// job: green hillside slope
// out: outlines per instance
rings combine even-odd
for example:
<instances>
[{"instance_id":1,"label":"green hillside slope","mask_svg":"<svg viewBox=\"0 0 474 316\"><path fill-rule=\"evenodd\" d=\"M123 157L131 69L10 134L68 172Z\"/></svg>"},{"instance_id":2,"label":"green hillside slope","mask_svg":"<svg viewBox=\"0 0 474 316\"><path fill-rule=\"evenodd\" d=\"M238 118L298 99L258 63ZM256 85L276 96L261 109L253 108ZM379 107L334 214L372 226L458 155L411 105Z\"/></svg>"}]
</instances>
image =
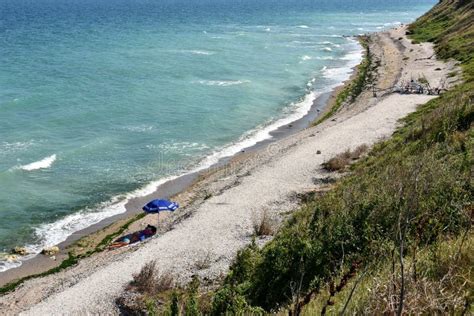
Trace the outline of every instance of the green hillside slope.
<instances>
[{"instance_id":1,"label":"green hillside slope","mask_svg":"<svg viewBox=\"0 0 474 316\"><path fill-rule=\"evenodd\" d=\"M198 294L196 280L188 290L173 290L165 301L169 314L176 314L179 309L188 311L190 315L207 314L263 314L268 312L294 315L341 314L451 314L460 315L472 313L473 291L474 236L471 227L474 216L474 127L474 38L473 34L474 4L472 0L450 0L441 2L409 27L413 41L433 41L439 58L455 58L461 62L465 82L422 106L414 113L404 119L404 126L398 130L390 140L377 144L366 158L352 166L350 175L337 182L329 192L317 197L306 197L306 202L278 232L273 240L261 249L252 245L240 251L228 274L218 289Z\"/></svg>"},{"instance_id":2,"label":"green hillside slope","mask_svg":"<svg viewBox=\"0 0 474 316\"><path fill-rule=\"evenodd\" d=\"M354 167L351 175L338 183L334 189L324 196L309 202L282 228L273 241L259 251L254 245L240 252L223 286L214 297L214 311L223 312L256 306L268 311L286 310L304 314L335 313L345 312L370 314L391 313L465 313L470 310L473 297L473 278L471 270L474 260L474 239L471 229L474 210L473 202L474 108L473 64L474 56L474 1L442 1L411 26L410 31L413 41L434 41L439 58L454 58L462 62L464 83L425 105L405 119L405 126L397 131L393 138L376 146L365 160ZM236 307L228 302L238 302Z\"/></svg>"}]
</instances>

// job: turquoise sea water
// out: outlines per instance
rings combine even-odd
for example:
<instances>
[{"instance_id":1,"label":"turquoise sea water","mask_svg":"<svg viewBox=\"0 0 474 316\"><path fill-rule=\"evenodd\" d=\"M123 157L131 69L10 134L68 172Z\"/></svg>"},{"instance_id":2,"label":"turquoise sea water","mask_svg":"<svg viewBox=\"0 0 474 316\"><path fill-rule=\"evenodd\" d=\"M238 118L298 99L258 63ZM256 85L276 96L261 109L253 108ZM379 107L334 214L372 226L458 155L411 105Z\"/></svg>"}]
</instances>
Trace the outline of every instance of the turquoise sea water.
<instances>
[{"instance_id":1,"label":"turquoise sea water","mask_svg":"<svg viewBox=\"0 0 474 316\"><path fill-rule=\"evenodd\" d=\"M169 0L0 0L0 251L19 245L27 245L34 251L63 241L72 233L107 217L124 211L124 200L154 188L159 180L199 167L207 166L221 157L231 154L268 136L268 131L282 123L279 119L293 120L305 114L315 96L347 78L350 68L360 60L360 48L354 40L343 36L376 31L414 20L434 4L434 0L418 1L280 0L276 1L192 0L173 1ZM0 272L19 263L0 263Z\"/></svg>"}]
</instances>

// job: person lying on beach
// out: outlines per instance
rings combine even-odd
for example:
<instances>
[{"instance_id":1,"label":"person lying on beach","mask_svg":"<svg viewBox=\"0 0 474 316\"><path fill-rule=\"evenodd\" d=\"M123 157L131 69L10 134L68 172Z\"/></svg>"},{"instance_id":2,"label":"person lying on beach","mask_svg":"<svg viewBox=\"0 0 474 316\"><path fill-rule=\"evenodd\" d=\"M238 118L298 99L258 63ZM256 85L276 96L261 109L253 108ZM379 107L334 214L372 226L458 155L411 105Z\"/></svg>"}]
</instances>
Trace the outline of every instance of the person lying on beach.
<instances>
[{"instance_id":1,"label":"person lying on beach","mask_svg":"<svg viewBox=\"0 0 474 316\"><path fill-rule=\"evenodd\" d=\"M144 230L133 233L122 237L118 239L114 242L107 248L111 249L115 249L118 248L142 241L156 234L157 230L156 226L148 225Z\"/></svg>"}]
</instances>

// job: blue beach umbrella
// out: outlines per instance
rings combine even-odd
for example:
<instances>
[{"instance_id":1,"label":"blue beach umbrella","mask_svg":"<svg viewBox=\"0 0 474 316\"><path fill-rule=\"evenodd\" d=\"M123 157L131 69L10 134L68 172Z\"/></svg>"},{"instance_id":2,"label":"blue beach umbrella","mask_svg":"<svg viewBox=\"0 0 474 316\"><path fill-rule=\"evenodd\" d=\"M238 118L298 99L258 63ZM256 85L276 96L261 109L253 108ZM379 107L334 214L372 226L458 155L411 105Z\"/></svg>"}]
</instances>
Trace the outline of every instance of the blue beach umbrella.
<instances>
[{"instance_id":1,"label":"blue beach umbrella","mask_svg":"<svg viewBox=\"0 0 474 316\"><path fill-rule=\"evenodd\" d=\"M155 199L146 204L143 208L144 211L148 213L159 213L162 211L175 211L179 206L179 204L175 202L170 201L161 199Z\"/></svg>"}]
</instances>

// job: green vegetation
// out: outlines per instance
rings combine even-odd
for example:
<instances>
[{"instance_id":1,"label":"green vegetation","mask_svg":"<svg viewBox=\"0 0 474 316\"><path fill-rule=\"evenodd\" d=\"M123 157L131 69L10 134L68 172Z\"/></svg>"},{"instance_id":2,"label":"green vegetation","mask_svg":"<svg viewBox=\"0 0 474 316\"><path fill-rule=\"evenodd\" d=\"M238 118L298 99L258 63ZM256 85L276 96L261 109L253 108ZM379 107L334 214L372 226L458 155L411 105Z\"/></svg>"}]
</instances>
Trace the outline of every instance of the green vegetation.
<instances>
[{"instance_id":1,"label":"green vegetation","mask_svg":"<svg viewBox=\"0 0 474 316\"><path fill-rule=\"evenodd\" d=\"M341 91L337 94L335 102L327 113L313 124L316 125L324 121L336 113L345 102L354 102L357 97L361 94L365 87L373 81L373 72L377 65L374 65L372 56L369 45L370 38L366 36L360 36L359 40L365 51L364 58L357 68L356 77L343 87Z\"/></svg>"},{"instance_id":2,"label":"green vegetation","mask_svg":"<svg viewBox=\"0 0 474 316\"><path fill-rule=\"evenodd\" d=\"M469 1L442 1L429 13L411 26L410 31L415 41L429 40L435 42L438 55L443 58L456 58L462 63L464 82L440 97L429 102L403 120L404 125L390 140L377 144L368 157L352 166L352 174L338 182L333 190L304 204L279 231L273 240L261 250L254 244L240 251L222 285L213 294L212 314L231 314L273 312L285 311L297 315L302 313L309 315L331 313L380 314L384 313L461 314L472 312L473 290L472 271L474 239L471 228L474 212L474 179L473 175L474 149L474 94L472 66L474 43L472 33L473 3ZM346 100L357 93L364 80L357 80L338 96L335 110ZM361 66L360 75L370 66Z\"/></svg>"},{"instance_id":3,"label":"green vegetation","mask_svg":"<svg viewBox=\"0 0 474 316\"><path fill-rule=\"evenodd\" d=\"M474 236L471 227L474 216L474 88L473 71L474 41L472 36L474 5L472 1L448 0L441 2L409 28L414 41L434 41L440 58L457 58L462 63L464 82L446 93L422 106L403 120L404 126L398 129L391 139L377 144L365 158L351 165L352 173L335 184L334 188L325 194L308 198L299 211L295 212L277 233L274 239L260 250L254 243L239 252L226 277L218 289L206 293L205 300L212 303L204 308L197 304L202 314L219 315L281 313L293 315L342 314L471 314L474 297L472 268L474 257ZM341 92L333 112L349 97L355 98L367 82L367 74L370 68L370 52L359 70L359 76ZM344 168L347 164L335 161L326 167L336 170ZM169 307L177 306L187 300L174 296ZM338 158L349 158L349 153Z\"/></svg>"},{"instance_id":4,"label":"green vegetation","mask_svg":"<svg viewBox=\"0 0 474 316\"><path fill-rule=\"evenodd\" d=\"M156 288L156 284L170 283L154 281L144 290L151 294L145 301L145 308L152 314L163 312L170 315L178 315L181 311L194 315L208 315L237 314L262 315L268 312L284 312L292 315L339 314L469 314L473 312L472 303L474 299L472 267L474 258L474 235L471 228L474 217L474 70L473 1L451 0L441 2L409 28L414 41L429 40L435 42L440 58L457 58L462 64L464 82L446 93L422 106L403 120L403 127L399 128L391 139L377 144L364 159L351 165L351 174L337 182L332 190L321 196L308 199L279 230L272 241L261 249L254 243L240 251L221 285L213 291L198 292L199 282L196 278L186 289L170 289L169 285ZM364 79L356 79L341 98L355 97L364 88L371 61L359 69L359 76L365 72ZM152 279L150 267L145 266L142 277L144 285Z\"/></svg>"},{"instance_id":5,"label":"green vegetation","mask_svg":"<svg viewBox=\"0 0 474 316\"><path fill-rule=\"evenodd\" d=\"M468 307L473 298L471 293L466 290L465 282L473 278L471 268L474 257L474 236L466 238L449 239L422 250L416 256L416 271L414 268L414 260L408 256L404 264L408 267L406 283L406 292L404 308L404 313L410 315L418 314L435 315L448 314L461 315ZM324 288L319 295L302 310L302 315L318 315L326 307L326 314L335 314L342 311L351 293L350 304L345 310L358 315L374 314L379 315L394 309L389 302L395 302L400 288L399 275L396 279L392 270L399 271L400 267L397 262L394 267L388 261L370 269L356 275L338 292L331 297L331 305L327 306L327 299L330 295L330 286Z\"/></svg>"},{"instance_id":6,"label":"green vegetation","mask_svg":"<svg viewBox=\"0 0 474 316\"><path fill-rule=\"evenodd\" d=\"M445 59L454 58L462 63L464 72L464 79L468 82L474 80L474 58L473 54L474 32L474 26L472 13L474 9L474 2L467 0L445 0L436 5L431 11L423 16L410 26L409 31L412 38L415 42L425 42L427 41L436 43L436 52L439 58Z\"/></svg>"},{"instance_id":7,"label":"green vegetation","mask_svg":"<svg viewBox=\"0 0 474 316\"><path fill-rule=\"evenodd\" d=\"M400 131L394 139L377 146L366 160L355 167L352 175L338 183L335 189L324 196L307 204L282 228L273 241L260 251L247 251L238 256L224 285L238 292L253 306L259 306L268 311L276 310L281 306L299 303L306 296L311 297L329 284L334 283L355 265L367 267L380 265L402 253L404 257L416 257L417 252L453 236L461 234L469 228L474 188L472 178L473 131L469 128L473 118L474 107L468 98L452 94L431 102L418 112L408 118L406 127ZM440 107L449 102L450 109Z\"/></svg>"}]
</instances>

